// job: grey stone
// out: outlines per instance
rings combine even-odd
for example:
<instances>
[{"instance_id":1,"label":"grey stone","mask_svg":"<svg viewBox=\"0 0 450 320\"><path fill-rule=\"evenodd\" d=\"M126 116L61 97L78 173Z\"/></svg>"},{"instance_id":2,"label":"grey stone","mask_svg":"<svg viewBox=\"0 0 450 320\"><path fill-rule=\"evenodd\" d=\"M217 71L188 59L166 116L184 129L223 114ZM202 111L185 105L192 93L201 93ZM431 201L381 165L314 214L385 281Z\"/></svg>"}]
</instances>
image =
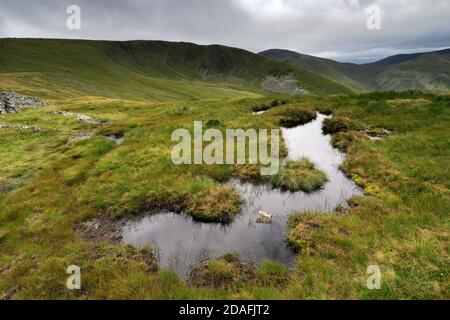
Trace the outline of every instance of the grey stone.
<instances>
[{"instance_id":1,"label":"grey stone","mask_svg":"<svg viewBox=\"0 0 450 320\"><path fill-rule=\"evenodd\" d=\"M20 95L14 92L0 92L0 114L7 113L14 113L26 108L35 108L42 107L47 105L47 103L35 97L29 97Z\"/></svg>"},{"instance_id":2,"label":"grey stone","mask_svg":"<svg viewBox=\"0 0 450 320\"><path fill-rule=\"evenodd\" d=\"M98 124L99 122L95 120L91 117L86 115L76 114L68 112L62 111L55 111L57 112L53 112L53 114L58 115L63 117L67 117L76 119L80 121L82 121L93 124Z\"/></svg>"}]
</instances>

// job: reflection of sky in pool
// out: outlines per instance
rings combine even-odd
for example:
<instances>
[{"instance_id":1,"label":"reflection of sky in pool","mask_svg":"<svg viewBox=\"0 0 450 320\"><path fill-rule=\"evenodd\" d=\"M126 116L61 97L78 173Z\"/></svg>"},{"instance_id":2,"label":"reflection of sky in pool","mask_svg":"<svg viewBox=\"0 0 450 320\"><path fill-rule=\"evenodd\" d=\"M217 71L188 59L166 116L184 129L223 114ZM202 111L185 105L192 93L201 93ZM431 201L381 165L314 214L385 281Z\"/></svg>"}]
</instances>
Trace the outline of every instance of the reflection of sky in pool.
<instances>
[{"instance_id":1,"label":"reflection of sky in pool","mask_svg":"<svg viewBox=\"0 0 450 320\"><path fill-rule=\"evenodd\" d=\"M166 212L145 216L138 220L131 221L123 228L123 242L137 246L150 245L155 251L161 268L170 268L185 278L191 266L208 258L219 257L228 252L237 252L242 260L258 261L266 258L288 263L292 261L293 255L285 244L285 227L288 215L294 211L332 210L339 204L345 205L346 200L361 193L360 189L338 169L344 158L342 153L331 146L330 137L322 134L321 126L325 116L320 114L316 120L305 125L289 129L281 129L288 151L288 155L291 160L298 160L305 157L314 163L318 168L326 173L329 180L323 189L313 193L295 192L282 192L265 185L256 185L234 181L232 182L246 201L243 211L231 224L227 225L194 222L190 216ZM256 224L257 215L260 208L273 214L272 224Z\"/></svg>"}]
</instances>

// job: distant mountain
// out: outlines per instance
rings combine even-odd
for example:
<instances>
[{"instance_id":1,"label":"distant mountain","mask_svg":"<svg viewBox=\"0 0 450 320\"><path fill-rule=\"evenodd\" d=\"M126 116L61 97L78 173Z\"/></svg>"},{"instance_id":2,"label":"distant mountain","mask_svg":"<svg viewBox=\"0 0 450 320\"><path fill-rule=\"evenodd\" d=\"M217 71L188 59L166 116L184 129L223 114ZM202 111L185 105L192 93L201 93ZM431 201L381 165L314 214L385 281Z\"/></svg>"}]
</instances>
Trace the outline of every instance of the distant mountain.
<instances>
[{"instance_id":1,"label":"distant mountain","mask_svg":"<svg viewBox=\"0 0 450 320\"><path fill-rule=\"evenodd\" d=\"M102 41L39 39L0 39L0 91L15 91L44 98L75 97L85 95L102 96L116 98L151 100L156 101L256 96L270 91L281 92L289 91L301 93L326 94L352 92L347 87L308 70L277 61L240 49L216 45L203 46L190 43L155 41Z\"/></svg>"},{"instance_id":2,"label":"distant mountain","mask_svg":"<svg viewBox=\"0 0 450 320\"><path fill-rule=\"evenodd\" d=\"M439 54L441 55L450 54L450 49L445 49L438 51L421 53L405 54L401 54L390 56L381 60L371 63L370 63L366 65L378 66L382 66L393 65L409 61L414 60L421 57L422 56L432 54Z\"/></svg>"},{"instance_id":3,"label":"distant mountain","mask_svg":"<svg viewBox=\"0 0 450 320\"><path fill-rule=\"evenodd\" d=\"M410 90L437 91L446 91L450 90L450 49L425 53L405 54L392 56L373 63L360 65L349 63L342 63L331 60L298 53L292 51L276 49L271 49L258 54L282 62L289 63L292 65L303 68L322 75L346 85L357 91L372 91L377 90L382 91L395 90L399 91Z\"/></svg>"}]
</instances>

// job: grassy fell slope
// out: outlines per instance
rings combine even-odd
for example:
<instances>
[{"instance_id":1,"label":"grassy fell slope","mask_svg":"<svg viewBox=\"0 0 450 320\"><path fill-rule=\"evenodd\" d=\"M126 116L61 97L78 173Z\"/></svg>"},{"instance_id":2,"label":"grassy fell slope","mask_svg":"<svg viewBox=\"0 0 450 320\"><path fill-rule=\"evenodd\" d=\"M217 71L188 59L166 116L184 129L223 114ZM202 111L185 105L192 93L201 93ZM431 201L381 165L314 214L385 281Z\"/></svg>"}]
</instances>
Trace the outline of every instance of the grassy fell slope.
<instances>
[{"instance_id":1,"label":"grassy fell slope","mask_svg":"<svg viewBox=\"0 0 450 320\"><path fill-rule=\"evenodd\" d=\"M255 97L265 92L261 89L261 83L267 75L291 74L299 80L299 85L312 93L320 94L350 92L347 88L316 74L264 58L244 50L219 46L203 46L187 43L175 43L156 41L135 41L123 42L71 40L29 39L1 39L0 44L0 88L38 96L45 98L63 98L89 95L116 98L155 101L230 98L235 97Z\"/></svg>"},{"instance_id":2,"label":"grassy fell slope","mask_svg":"<svg viewBox=\"0 0 450 320\"><path fill-rule=\"evenodd\" d=\"M436 53L424 54L412 59L385 66L381 71L377 73L373 79L373 88L380 91L393 90L401 91L406 89L411 90L436 91L448 91L450 88L450 49L440 53Z\"/></svg>"},{"instance_id":3,"label":"grassy fell slope","mask_svg":"<svg viewBox=\"0 0 450 320\"><path fill-rule=\"evenodd\" d=\"M344 84L357 91L366 91L370 88L365 83L365 74L361 69L363 68L358 65L350 63L341 63L328 59L316 57L287 50L273 49L259 53L259 55L283 62L312 71Z\"/></svg>"},{"instance_id":4,"label":"grassy fell slope","mask_svg":"<svg viewBox=\"0 0 450 320\"><path fill-rule=\"evenodd\" d=\"M260 55L267 57L312 71L344 84L352 88L356 91L389 91L393 90L397 91L416 90L444 92L450 90L450 49L433 52L401 55L392 56L374 63L360 65L349 63L342 63L327 59L302 54L286 50L271 49L260 53Z\"/></svg>"},{"instance_id":5,"label":"grassy fell slope","mask_svg":"<svg viewBox=\"0 0 450 320\"><path fill-rule=\"evenodd\" d=\"M7 128L0 137L0 174L16 182L14 190L0 194L0 293L15 299L61 298L82 299L216 299L220 298L251 299L395 299L418 298L449 299L448 285L449 175L448 159L450 106L448 96L398 93L332 97L289 97L290 103L257 117L251 115L254 104L270 104L270 99L253 100L171 102L154 104L97 98L57 101L47 107L6 115L2 121L43 127L45 131L31 134ZM354 125L348 133L360 138L346 140L347 158L342 168L367 190L365 196L354 200L352 206L343 214L299 214L291 222L296 231L289 240L301 243L298 261L289 270L289 276L283 285L253 282L234 285L237 281L229 281L229 287L201 288L187 284L167 270L155 271L147 253L114 243L90 241L83 239L73 226L101 213L120 214L138 212L158 203L169 204L171 199L192 195L201 202L212 197L207 191L221 188L221 183L216 180L227 168L210 166L173 166L170 160L170 146L167 142L173 129L192 125L193 120L216 119L226 127L278 127L279 111L292 107L309 109L329 107L336 116L349 118ZM104 127L44 113L62 108L108 122ZM66 267L76 262L83 270L82 290L66 290ZM367 265L378 264L382 272L382 290L367 290ZM385 128L392 131L391 135L380 141L366 140L359 130ZM121 146L102 137L109 132L121 132L126 139ZM70 141L71 134L93 130L97 135L83 141ZM230 266L232 280L240 273Z\"/></svg>"}]
</instances>

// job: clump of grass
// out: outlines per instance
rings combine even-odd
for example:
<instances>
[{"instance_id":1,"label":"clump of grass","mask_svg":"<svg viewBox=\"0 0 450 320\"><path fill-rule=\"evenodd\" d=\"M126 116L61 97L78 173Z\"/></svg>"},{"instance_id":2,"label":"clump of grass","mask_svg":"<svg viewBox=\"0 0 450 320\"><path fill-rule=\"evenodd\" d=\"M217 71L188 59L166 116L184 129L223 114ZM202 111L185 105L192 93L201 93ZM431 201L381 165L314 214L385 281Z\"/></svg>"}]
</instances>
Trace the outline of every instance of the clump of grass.
<instances>
[{"instance_id":1,"label":"clump of grass","mask_svg":"<svg viewBox=\"0 0 450 320\"><path fill-rule=\"evenodd\" d=\"M217 127L221 125L221 122L219 120L215 119L211 119L209 120L205 123L205 127L208 128L212 128Z\"/></svg>"},{"instance_id":2,"label":"clump of grass","mask_svg":"<svg viewBox=\"0 0 450 320\"><path fill-rule=\"evenodd\" d=\"M256 278L259 284L266 286L272 286L277 287L285 285L288 281L288 268L284 264L274 261L268 260L264 260L258 267L256 271Z\"/></svg>"},{"instance_id":3,"label":"clump of grass","mask_svg":"<svg viewBox=\"0 0 450 320\"><path fill-rule=\"evenodd\" d=\"M222 183L228 181L230 177L231 177L233 173L233 169L231 166L221 165L215 165L213 166L207 166L205 171L207 175L216 181Z\"/></svg>"},{"instance_id":4,"label":"clump of grass","mask_svg":"<svg viewBox=\"0 0 450 320\"><path fill-rule=\"evenodd\" d=\"M306 251L310 251L314 246L314 240L317 234L322 228L323 223L320 214L316 213L312 214L300 213L296 213L289 216L288 222L287 224L289 232L287 239L287 243L292 250L297 253Z\"/></svg>"},{"instance_id":5,"label":"clump of grass","mask_svg":"<svg viewBox=\"0 0 450 320\"><path fill-rule=\"evenodd\" d=\"M267 104L260 104L262 105L257 105L252 107L252 111L255 112L267 111L268 110L272 108L271 105Z\"/></svg>"},{"instance_id":6,"label":"clump of grass","mask_svg":"<svg viewBox=\"0 0 450 320\"><path fill-rule=\"evenodd\" d=\"M169 114L176 116L181 116L189 112L189 107L185 106L182 106L170 112L172 113Z\"/></svg>"},{"instance_id":7,"label":"clump of grass","mask_svg":"<svg viewBox=\"0 0 450 320\"><path fill-rule=\"evenodd\" d=\"M190 282L199 287L208 287L224 289L237 288L243 287L254 281L255 277L254 266L250 264L245 264L240 262L236 254L227 254L221 258L207 261L207 262L193 268L190 274Z\"/></svg>"},{"instance_id":8,"label":"clump of grass","mask_svg":"<svg viewBox=\"0 0 450 320\"><path fill-rule=\"evenodd\" d=\"M281 118L280 119L280 125L284 127L290 128L305 124L317 118L317 113L308 109L300 108L289 108L284 111L280 114Z\"/></svg>"},{"instance_id":9,"label":"clump of grass","mask_svg":"<svg viewBox=\"0 0 450 320\"><path fill-rule=\"evenodd\" d=\"M226 253L223 257L223 258L226 262L231 263L239 262L239 255L235 253Z\"/></svg>"},{"instance_id":10,"label":"clump of grass","mask_svg":"<svg viewBox=\"0 0 450 320\"><path fill-rule=\"evenodd\" d=\"M0 243L4 241L5 240L7 236L6 237L6 232L0 229Z\"/></svg>"},{"instance_id":11,"label":"clump of grass","mask_svg":"<svg viewBox=\"0 0 450 320\"><path fill-rule=\"evenodd\" d=\"M332 136L332 146L344 152L347 152L349 147L350 146L358 142L360 142L366 139L367 140L361 133L352 130L352 131L339 132Z\"/></svg>"},{"instance_id":12,"label":"clump of grass","mask_svg":"<svg viewBox=\"0 0 450 320\"><path fill-rule=\"evenodd\" d=\"M331 108L329 107L322 106L318 106L316 109L319 113L329 116L333 114L333 112Z\"/></svg>"},{"instance_id":13,"label":"clump of grass","mask_svg":"<svg viewBox=\"0 0 450 320\"><path fill-rule=\"evenodd\" d=\"M398 99L394 99L386 100L387 103L392 106L399 106L406 105L421 106L426 105L431 103L431 101L427 99L423 98L410 99L400 98L396 98Z\"/></svg>"},{"instance_id":14,"label":"clump of grass","mask_svg":"<svg viewBox=\"0 0 450 320\"><path fill-rule=\"evenodd\" d=\"M210 278L215 287L221 287L226 284L232 281L234 276L233 264L220 260L213 260L208 263L208 267L210 275Z\"/></svg>"},{"instance_id":15,"label":"clump of grass","mask_svg":"<svg viewBox=\"0 0 450 320\"><path fill-rule=\"evenodd\" d=\"M207 222L212 222L227 223L231 222L236 215L240 212L243 201L235 189L231 186L219 186L217 187L213 187L209 190L199 195L194 195L189 206L188 206L187 211L197 220Z\"/></svg>"},{"instance_id":16,"label":"clump of grass","mask_svg":"<svg viewBox=\"0 0 450 320\"><path fill-rule=\"evenodd\" d=\"M273 187L286 191L296 192L297 191L311 192L320 189L327 181L327 177L325 173L316 169L313 163L305 159L297 162L289 162L283 167L280 170L276 175L267 177L268 181Z\"/></svg>"},{"instance_id":17,"label":"clump of grass","mask_svg":"<svg viewBox=\"0 0 450 320\"><path fill-rule=\"evenodd\" d=\"M256 181L260 179L261 177L260 172L260 168L256 165L248 164L244 164L246 165L235 165L234 170L234 176L238 177L240 180L245 181Z\"/></svg>"},{"instance_id":18,"label":"clump of grass","mask_svg":"<svg viewBox=\"0 0 450 320\"><path fill-rule=\"evenodd\" d=\"M343 131L347 131L350 127L350 119L340 116L334 116L336 117L329 118L324 120L322 129L323 129L324 134L332 134Z\"/></svg>"},{"instance_id":19,"label":"clump of grass","mask_svg":"<svg viewBox=\"0 0 450 320\"><path fill-rule=\"evenodd\" d=\"M252 109L253 112L257 112L266 111L272 108L282 105L287 104L289 101L286 99L275 99L268 104L266 103L258 105L253 106Z\"/></svg>"}]
</instances>

